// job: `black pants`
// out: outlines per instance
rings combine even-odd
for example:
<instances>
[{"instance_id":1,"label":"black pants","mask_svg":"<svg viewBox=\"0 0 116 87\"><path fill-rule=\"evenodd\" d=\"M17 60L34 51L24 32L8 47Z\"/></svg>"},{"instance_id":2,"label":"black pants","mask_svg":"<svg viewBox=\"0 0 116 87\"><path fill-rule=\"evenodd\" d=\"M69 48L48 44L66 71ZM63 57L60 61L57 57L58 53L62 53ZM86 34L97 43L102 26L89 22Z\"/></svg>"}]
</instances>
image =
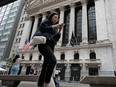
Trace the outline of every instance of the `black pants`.
<instances>
[{"instance_id":1,"label":"black pants","mask_svg":"<svg viewBox=\"0 0 116 87\"><path fill-rule=\"evenodd\" d=\"M42 44L38 45L38 48L40 52L44 57L44 59L42 67L41 73L39 77L38 84L38 86L42 86L44 82L46 83L50 83L50 81L54 68L56 64L56 58L54 54L54 46L50 45L52 46L45 44Z\"/></svg>"}]
</instances>

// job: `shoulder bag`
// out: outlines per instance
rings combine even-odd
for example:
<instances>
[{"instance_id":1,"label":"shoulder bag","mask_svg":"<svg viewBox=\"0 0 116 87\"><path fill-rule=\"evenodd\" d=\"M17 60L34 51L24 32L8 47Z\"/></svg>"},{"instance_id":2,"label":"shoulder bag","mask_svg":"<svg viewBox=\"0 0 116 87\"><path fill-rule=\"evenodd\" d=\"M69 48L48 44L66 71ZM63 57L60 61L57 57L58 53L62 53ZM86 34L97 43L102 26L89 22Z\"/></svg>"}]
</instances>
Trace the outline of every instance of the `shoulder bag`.
<instances>
[{"instance_id":1,"label":"shoulder bag","mask_svg":"<svg viewBox=\"0 0 116 87\"><path fill-rule=\"evenodd\" d=\"M32 39L30 41L30 46L31 46L39 44L45 44L46 42L46 37L42 35L43 34L39 31L41 30L37 30L34 35Z\"/></svg>"}]
</instances>

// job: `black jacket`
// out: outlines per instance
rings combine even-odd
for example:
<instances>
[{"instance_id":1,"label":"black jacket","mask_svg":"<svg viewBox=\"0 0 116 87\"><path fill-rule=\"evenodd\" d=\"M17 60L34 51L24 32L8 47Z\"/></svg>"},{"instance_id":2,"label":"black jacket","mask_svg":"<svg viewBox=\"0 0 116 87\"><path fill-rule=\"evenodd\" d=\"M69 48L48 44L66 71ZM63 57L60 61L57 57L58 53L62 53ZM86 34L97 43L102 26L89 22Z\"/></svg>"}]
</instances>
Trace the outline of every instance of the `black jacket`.
<instances>
[{"instance_id":1,"label":"black jacket","mask_svg":"<svg viewBox=\"0 0 116 87\"><path fill-rule=\"evenodd\" d=\"M58 29L55 29L53 28L51 23L49 22L51 21L45 20L40 24L40 26L35 33L34 36L41 36L41 35L46 37L47 39L47 43L45 44L48 44L55 45L59 39L61 35L62 34L58 33Z\"/></svg>"}]
</instances>

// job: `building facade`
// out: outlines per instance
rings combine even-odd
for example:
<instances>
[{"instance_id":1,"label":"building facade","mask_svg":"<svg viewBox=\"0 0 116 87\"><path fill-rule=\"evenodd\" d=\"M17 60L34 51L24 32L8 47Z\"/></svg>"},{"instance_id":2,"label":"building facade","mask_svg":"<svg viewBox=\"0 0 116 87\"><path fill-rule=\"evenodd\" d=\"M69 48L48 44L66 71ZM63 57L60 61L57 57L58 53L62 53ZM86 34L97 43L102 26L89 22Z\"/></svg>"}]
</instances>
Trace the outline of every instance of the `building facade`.
<instances>
[{"instance_id":1,"label":"building facade","mask_svg":"<svg viewBox=\"0 0 116 87\"><path fill-rule=\"evenodd\" d=\"M114 72L116 69L116 53L115 55L116 49L116 32L115 28L116 18L114 13L115 13L116 5L115 7L116 1L114 0L33 0L29 0L24 7L17 30L15 37L14 43L12 47L11 54L13 54L13 51L25 56L25 61L22 61L23 68L27 68L26 73L27 75L28 73L28 68L29 68L34 65L35 66L39 68L37 69L41 68L43 57L39 52L37 48L34 50L28 49L26 52L22 53L21 50L23 47L25 40L27 39L30 41L34 33L41 22L43 20L44 20L51 11L56 11L59 13L60 17L59 23L65 23L65 27L63 28L61 37L55 48L55 52L54 52L57 58L57 64L56 69L61 71L60 72L60 80L65 81L78 81L84 76L90 75L105 76L114 76ZM74 46L71 46L70 42L72 35L73 31L74 32L77 42ZM15 43L19 37L21 38L20 43ZM19 36L19 32L22 31L22 34L20 35ZM14 49L15 46L18 46L18 48Z\"/></svg>"},{"instance_id":2,"label":"building facade","mask_svg":"<svg viewBox=\"0 0 116 87\"><path fill-rule=\"evenodd\" d=\"M18 0L14 2L9 4L2 7L0 7L0 60L4 59L5 58L9 57L10 52L14 38L14 37L17 27L19 20L20 14L22 10L23 4L24 6L24 1L20 0Z\"/></svg>"}]
</instances>

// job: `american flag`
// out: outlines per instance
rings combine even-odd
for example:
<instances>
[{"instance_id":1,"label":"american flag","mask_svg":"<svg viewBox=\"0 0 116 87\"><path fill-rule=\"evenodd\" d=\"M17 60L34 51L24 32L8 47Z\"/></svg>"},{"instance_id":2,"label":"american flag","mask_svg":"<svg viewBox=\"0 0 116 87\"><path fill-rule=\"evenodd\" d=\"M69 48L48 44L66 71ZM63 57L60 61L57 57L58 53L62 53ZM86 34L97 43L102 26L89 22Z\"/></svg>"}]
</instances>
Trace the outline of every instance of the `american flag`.
<instances>
[{"instance_id":1,"label":"american flag","mask_svg":"<svg viewBox=\"0 0 116 87\"><path fill-rule=\"evenodd\" d=\"M24 45L22 49L22 52L24 52L28 49L30 44L28 40L29 39L26 39Z\"/></svg>"}]
</instances>

